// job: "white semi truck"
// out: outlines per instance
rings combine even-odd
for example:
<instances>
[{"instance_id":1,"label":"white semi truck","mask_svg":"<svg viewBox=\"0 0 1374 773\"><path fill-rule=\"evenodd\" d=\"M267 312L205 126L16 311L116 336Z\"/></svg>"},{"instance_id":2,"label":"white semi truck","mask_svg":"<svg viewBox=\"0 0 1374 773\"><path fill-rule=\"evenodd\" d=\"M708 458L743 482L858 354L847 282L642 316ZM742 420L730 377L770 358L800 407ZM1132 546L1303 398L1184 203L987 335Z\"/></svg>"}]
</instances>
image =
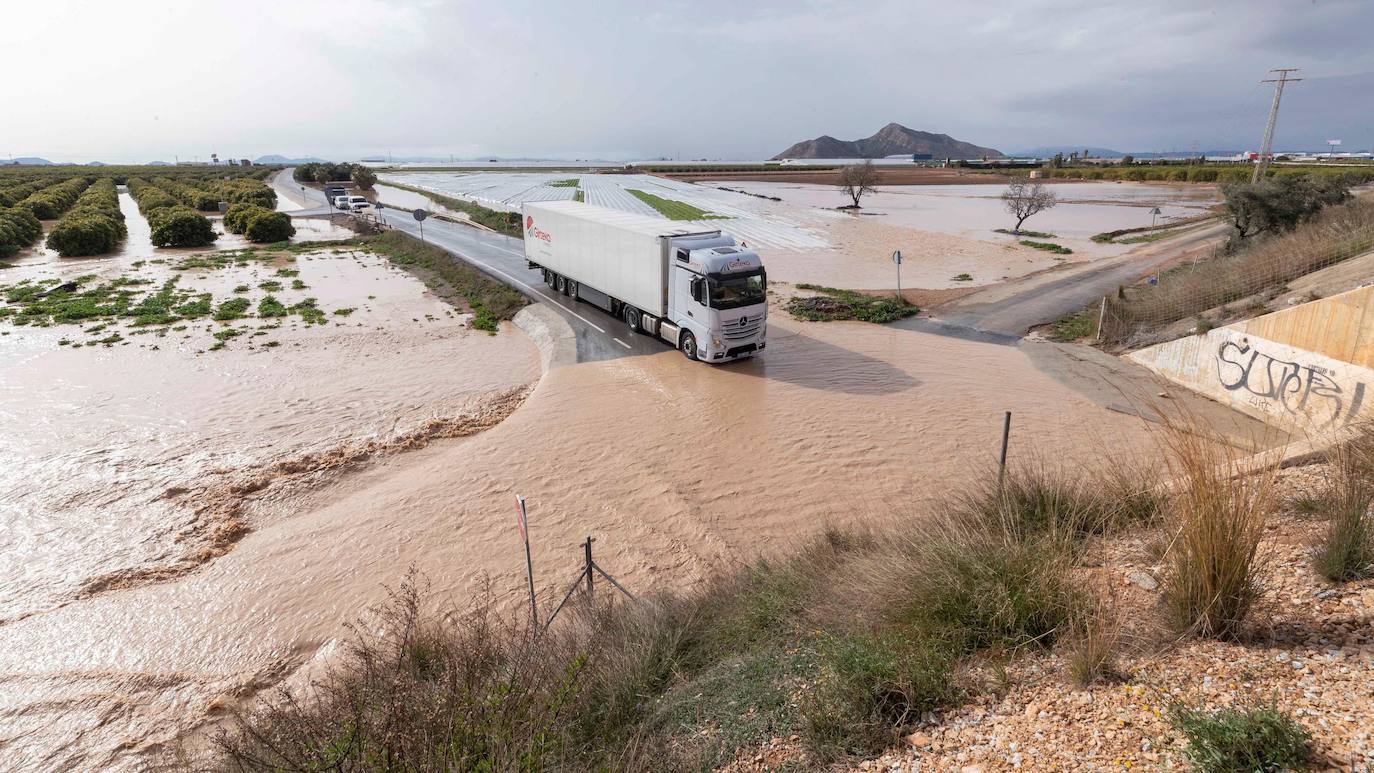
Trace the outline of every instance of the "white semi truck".
<instances>
[{"instance_id":1,"label":"white semi truck","mask_svg":"<svg viewBox=\"0 0 1374 773\"><path fill-rule=\"evenodd\" d=\"M765 271L759 256L719 230L705 230L660 219L572 201L525 202L523 210L525 256L530 267L542 270L545 282L559 293L588 302L623 320L632 332L655 336L678 348L689 359L718 363L751 356L765 348L767 307Z\"/></svg>"}]
</instances>

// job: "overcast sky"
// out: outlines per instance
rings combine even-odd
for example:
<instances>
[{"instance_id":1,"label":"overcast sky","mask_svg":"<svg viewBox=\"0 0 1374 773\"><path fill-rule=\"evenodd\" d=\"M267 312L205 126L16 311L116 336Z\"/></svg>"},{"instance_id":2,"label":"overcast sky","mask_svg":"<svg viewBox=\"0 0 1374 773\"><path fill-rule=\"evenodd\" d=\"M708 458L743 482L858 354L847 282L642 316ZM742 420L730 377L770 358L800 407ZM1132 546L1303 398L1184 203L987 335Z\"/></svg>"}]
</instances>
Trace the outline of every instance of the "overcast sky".
<instances>
[{"instance_id":1,"label":"overcast sky","mask_svg":"<svg viewBox=\"0 0 1374 773\"><path fill-rule=\"evenodd\" d=\"M343 159L377 154L591 158L762 158L822 133L848 140L868 135L890 121L1007 151L1071 143L1135 151L1257 147L1273 91L1257 82L1273 67L1300 67L1306 80L1286 90L1275 144L1279 148L1325 148L1325 140L1339 137L1350 151L1374 147L1374 4L1366 0L1131 1L1021 0L1010 2L657 0L564 1L240 0L233 2L122 0L115 2L11 2L1 10L8 75L0 80L0 155L133 162L209 156L314 155Z\"/></svg>"}]
</instances>

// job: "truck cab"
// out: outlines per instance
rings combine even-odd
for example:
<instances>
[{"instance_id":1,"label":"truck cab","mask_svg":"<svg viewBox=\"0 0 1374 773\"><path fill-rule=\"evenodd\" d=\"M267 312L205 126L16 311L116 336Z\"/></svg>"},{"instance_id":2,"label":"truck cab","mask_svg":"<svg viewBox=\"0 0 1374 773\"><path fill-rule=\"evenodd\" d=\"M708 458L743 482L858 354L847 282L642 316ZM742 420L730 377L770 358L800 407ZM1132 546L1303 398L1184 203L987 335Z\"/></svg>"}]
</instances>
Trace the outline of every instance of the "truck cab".
<instances>
[{"instance_id":1,"label":"truck cab","mask_svg":"<svg viewBox=\"0 0 1374 773\"><path fill-rule=\"evenodd\" d=\"M725 245L694 249L675 245L670 278L669 320L679 329L677 347L690 358L711 362L722 362L749 356L765 348L767 307L765 271L758 254L739 246Z\"/></svg>"}]
</instances>

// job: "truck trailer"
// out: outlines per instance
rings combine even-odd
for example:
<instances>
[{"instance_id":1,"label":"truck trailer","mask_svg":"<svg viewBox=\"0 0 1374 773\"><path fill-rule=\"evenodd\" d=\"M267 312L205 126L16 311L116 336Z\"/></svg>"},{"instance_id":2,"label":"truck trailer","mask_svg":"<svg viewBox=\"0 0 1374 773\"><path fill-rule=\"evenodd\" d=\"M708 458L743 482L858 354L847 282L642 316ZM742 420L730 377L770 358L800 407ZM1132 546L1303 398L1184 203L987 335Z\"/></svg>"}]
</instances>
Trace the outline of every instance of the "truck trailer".
<instances>
[{"instance_id":1,"label":"truck trailer","mask_svg":"<svg viewBox=\"0 0 1374 773\"><path fill-rule=\"evenodd\" d=\"M526 202L522 208L526 260L530 268L542 270L544 281L557 292L598 307L622 320L633 333L655 336L679 349L688 359L719 363L752 356L766 347L766 275L760 257L723 232L574 201Z\"/></svg>"}]
</instances>

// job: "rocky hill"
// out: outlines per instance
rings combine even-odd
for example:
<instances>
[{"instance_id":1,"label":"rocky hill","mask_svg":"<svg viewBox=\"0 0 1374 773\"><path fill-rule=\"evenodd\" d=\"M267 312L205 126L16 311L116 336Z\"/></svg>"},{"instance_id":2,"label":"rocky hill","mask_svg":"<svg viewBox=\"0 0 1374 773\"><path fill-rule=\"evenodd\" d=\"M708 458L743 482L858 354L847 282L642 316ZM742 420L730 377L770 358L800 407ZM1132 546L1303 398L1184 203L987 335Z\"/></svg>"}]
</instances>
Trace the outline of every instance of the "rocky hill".
<instances>
[{"instance_id":1,"label":"rocky hill","mask_svg":"<svg viewBox=\"0 0 1374 773\"><path fill-rule=\"evenodd\" d=\"M870 137L849 141L840 140L827 135L797 143L775 156L774 160L793 158L880 158L888 156L910 154L929 154L936 159L950 158L963 159L1001 158L1004 154L997 150L954 139L948 135L917 131L895 123L890 123Z\"/></svg>"}]
</instances>

